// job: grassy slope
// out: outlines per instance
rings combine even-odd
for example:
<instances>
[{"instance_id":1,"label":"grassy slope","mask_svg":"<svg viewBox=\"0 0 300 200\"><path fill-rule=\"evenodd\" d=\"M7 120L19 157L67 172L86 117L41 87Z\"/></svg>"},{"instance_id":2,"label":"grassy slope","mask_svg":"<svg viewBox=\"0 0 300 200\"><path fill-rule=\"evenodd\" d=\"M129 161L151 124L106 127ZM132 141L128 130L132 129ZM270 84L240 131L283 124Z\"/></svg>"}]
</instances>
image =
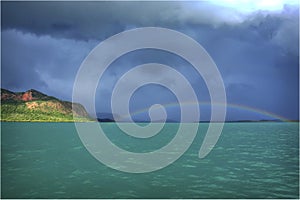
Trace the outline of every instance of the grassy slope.
<instances>
[{"instance_id":1,"label":"grassy slope","mask_svg":"<svg viewBox=\"0 0 300 200\"><path fill-rule=\"evenodd\" d=\"M2 102L1 109L1 121L25 121L48 122L64 122L83 121L81 122L88 121L93 121L86 117L75 117L73 120L73 115L70 109L69 109L64 105L70 102L65 102L54 100L49 101L37 100L38 101L22 102ZM28 103L36 105L36 108L32 109L28 108ZM59 109L55 108L59 107Z\"/></svg>"}]
</instances>

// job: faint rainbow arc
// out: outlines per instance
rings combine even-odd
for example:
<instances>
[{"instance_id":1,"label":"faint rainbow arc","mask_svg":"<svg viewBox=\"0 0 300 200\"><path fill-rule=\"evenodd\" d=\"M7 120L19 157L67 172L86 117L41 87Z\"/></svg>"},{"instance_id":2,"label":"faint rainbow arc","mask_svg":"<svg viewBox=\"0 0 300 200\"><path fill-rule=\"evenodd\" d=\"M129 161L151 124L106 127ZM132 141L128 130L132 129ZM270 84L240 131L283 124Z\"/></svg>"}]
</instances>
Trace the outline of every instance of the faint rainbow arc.
<instances>
[{"instance_id":1,"label":"faint rainbow arc","mask_svg":"<svg viewBox=\"0 0 300 200\"><path fill-rule=\"evenodd\" d=\"M274 119L277 119L284 122L286 121L290 121L290 119L284 117L277 114L260 109L238 104L227 103L226 107L231 108L239 109L252 112L255 113L264 115L270 117ZM181 103L181 105L185 106L199 104L199 106L209 106L212 104L209 102L183 102L185 103ZM131 116L133 116L144 113L148 112L149 108L142 108L144 109L136 110L136 111L131 113ZM175 106L180 107L180 105L178 102L171 102L173 103L164 104L160 104L166 108L175 107ZM130 116L120 116L120 119L126 119ZM220 106L224 105L221 103L216 103L215 105Z\"/></svg>"}]
</instances>

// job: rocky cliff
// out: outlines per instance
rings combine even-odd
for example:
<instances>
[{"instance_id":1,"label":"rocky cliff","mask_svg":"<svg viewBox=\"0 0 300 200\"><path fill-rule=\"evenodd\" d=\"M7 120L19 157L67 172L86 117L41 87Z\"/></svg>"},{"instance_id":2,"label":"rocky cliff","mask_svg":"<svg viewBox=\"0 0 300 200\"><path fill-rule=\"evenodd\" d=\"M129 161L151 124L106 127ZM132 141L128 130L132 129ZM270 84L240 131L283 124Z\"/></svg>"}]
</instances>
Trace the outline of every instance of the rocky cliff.
<instances>
[{"instance_id":1,"label":"rocky cliff","mask_svg":"<svg viewBox=\"0 0 300 200\"><path fill-rule=\"evenodd\" d=\"M1 121L91 121L84 107L80 104L60 100L56 98L42 93L36 90L31 89L25 92L13 92L5 89L1 89ZM74 117L72 116L74 111ZM73 105L73 110L71 109Z\"/></svg>"}]
</instances>

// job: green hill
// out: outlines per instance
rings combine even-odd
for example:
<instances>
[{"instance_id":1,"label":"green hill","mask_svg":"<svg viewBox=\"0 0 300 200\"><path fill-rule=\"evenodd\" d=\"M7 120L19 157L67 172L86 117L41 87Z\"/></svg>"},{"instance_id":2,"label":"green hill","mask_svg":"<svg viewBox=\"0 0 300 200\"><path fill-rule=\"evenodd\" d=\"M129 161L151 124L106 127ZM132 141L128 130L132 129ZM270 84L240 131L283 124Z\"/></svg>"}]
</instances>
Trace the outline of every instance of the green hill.
<instances>
[{"instance_id":1,"label":"green hill","mask_svg":"<svg viewBox=\"0 0 300 200\"><path fill-rule=\"evenodd\" d=\"M35 121L40 122L44 121L55 122L61 122L84 121L92 121L85 109L81 104L74 103L66 101L62 101L54 97L46 95L38 91L32 89L25 92L12 92L5 89L1 89L1 121ZM72 112L72 105L74 107ZM74 117L73 117L73 112L74 110Z\"/></svg>"}]
</instances>

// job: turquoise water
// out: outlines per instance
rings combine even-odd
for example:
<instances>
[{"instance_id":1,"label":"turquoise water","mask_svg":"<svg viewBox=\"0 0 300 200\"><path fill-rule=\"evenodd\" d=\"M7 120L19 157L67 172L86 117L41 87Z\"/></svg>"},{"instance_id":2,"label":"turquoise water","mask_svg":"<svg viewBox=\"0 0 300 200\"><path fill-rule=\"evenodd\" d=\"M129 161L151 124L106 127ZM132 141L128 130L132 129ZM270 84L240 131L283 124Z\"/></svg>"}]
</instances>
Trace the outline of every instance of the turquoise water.
<instances>
[{"instance_id":1,"label":"turquoise water","mask_svg":"<svg viewBox=\"0 0 300 200\"><path fill-rule=\"evenodd\" d=\"M161 170L144 174L133 174L116 171L105 166L92 157L82 144L77 134L73 123L2 123L1 134L1 160L2 164L1 175L1 198L298 198L299 192L299 148L298 123L229 123L225 125L223 132L217 144L208 156L203 159L198 159L198 151L201 145L208 124L201 124L197 138L185 154L171 165ZM123 148L128 150L140 152L149 151L163 146L173 137L178 124L167 124L162 133L146 141L131 138L121 133L113 123L107 123L102 125L109 134L110 139Z\"/></svg>"}]
</instances>

